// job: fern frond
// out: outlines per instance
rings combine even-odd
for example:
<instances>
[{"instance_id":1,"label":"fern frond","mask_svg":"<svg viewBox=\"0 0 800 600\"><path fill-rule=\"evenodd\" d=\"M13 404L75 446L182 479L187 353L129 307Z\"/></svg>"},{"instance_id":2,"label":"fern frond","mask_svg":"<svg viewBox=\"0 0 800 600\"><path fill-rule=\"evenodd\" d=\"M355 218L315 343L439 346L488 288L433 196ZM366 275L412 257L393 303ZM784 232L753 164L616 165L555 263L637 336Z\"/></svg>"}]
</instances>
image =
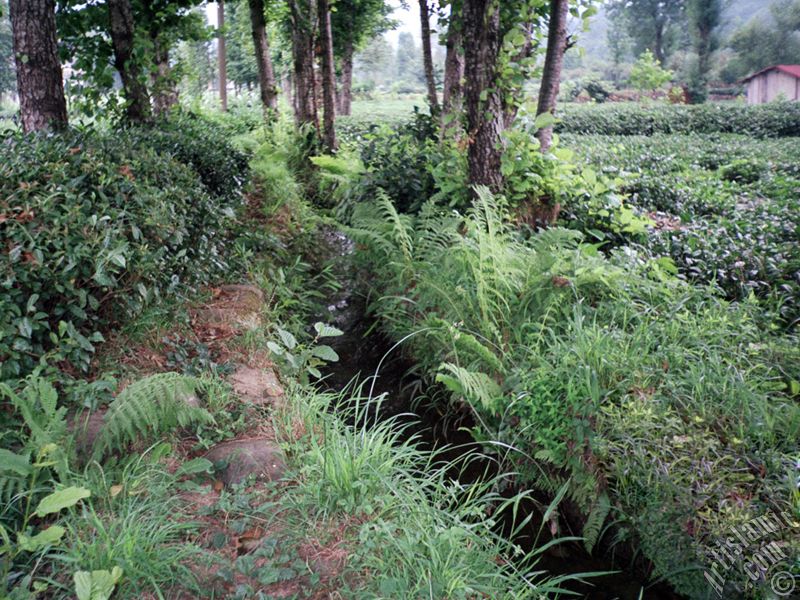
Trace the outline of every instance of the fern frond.
<instances>
[{"instance_id":1,"label":"fern frond","mask_svg":"<svg viewBox=\"0 0 800 600\"><path fill-rule=\"evenodd\" d=\"M610 512L611 506L609 498L604 492L600 496L588 516L583 528L584 545L586 549L590 553L598 541L602 530L602 527L607 517Z\"/></svg>"},{"instance_id":2,"label":"fern frond","mask_svg":"<svg viewBox=\"0 0 800 600\"><path fill-rule=\"evenodd\" d=\"M452 363L443 363L440 367L439 372L436 377L436 381L443 384L453 392L462 396L469 401L480 403L486 410L495 410L498 399L502 396L502 391L499 385L483 372L470 371Z\"/></svg>"},{"instance_id":3,"label":"fern frond","mask_svg":"<svg viewBox=\"0 0 800 600\"><path fill-rule=\"evenodd\" d=\"M105 424L96 444L95 457L99 458L111 450L117 449L133 441L152 440L174 429L194 425L214 422L213 416L203 408L189 404L189 400L203 384L200 379L175 373L163 373L148 377L131 384L122 391L110 405Z\"/></svg>"}]
</instances>

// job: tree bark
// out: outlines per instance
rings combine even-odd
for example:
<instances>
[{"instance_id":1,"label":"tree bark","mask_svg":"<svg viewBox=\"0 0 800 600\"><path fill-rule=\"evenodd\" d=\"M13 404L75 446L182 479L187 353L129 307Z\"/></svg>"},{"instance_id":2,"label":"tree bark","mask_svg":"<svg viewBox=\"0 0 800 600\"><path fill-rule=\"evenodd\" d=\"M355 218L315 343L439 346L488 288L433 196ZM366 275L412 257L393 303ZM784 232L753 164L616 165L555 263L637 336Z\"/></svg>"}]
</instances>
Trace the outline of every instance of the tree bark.
<instances>
[{"instance_id":1,"label":"tree bark","mask_svg":"<svg viewBox=\"0 0 800 600\"><path fill-rule=\"evenodd\" d=\"M337 148L337 144L335 128L335 110L336 94L334 56L330 12L328 0L317 0L318 16L320 31L320 40L322 55L322 70L323 106L324 111L323 122L323 142L328 152L334 152Z\"/></svg>"},{"instance_id":2,"label":"tree bark","mask_svg":"<svg viewBox=\"0 0 800 600\"><path fill-rule=\"evenodd\" d=\"M564 58L567 46L567 28L569 0L550 0L550 13L547 48L537 108L537 116L546 113L553 113L556 107ZM536 135L540 142L541 150L544 153L548 151L552 142L553 127L549 126L539 130Z\"/></svg>"},{"instance_id":3,"label":"tree bark","mask_svg":"<svg viewBox=\"0 0 800 600\"><path fill-rule=\"evenodd\" d=\"M156 65L156 70L153 76L153 108L156 115L163 115L169 112L178 102L179 94L172 75L172 69L169 63L169 50L166 44L157 37L153 39L154 53L154 58Z\"/></svg>"},{"instance_id":4,"label":"tree bark","mask_svg":"<svg viewBox=\"0 0 800 600\"><path fill-rule=\"evenodd\" d=\"M423 57L424 69L427 89L428 100L432 115L438 113L440 110L436 88L432 56L430 21L430 14L427 0L419 0Z\"/></svg>"},{"instance_id":5,"label":"tree bark","mask_svg":"<svg viewBox=\"0 0 800 600\"><path fill-rule=\"evenodd\" d=\"M351 115L352 109L352 94L353 72L354 49L352 41L348 41L344 49L342 57L342 66L339 115L346 116Z\"/></svg>"},{"instance_id":6,"label":"tree bark","mask_svg":"<svg viewBox=\"0 0 800 600\"><path fill-rule=\"evenodd\" d=\"M108 0L111 35L115 66L121 77L125 96L127 102L126 111L127 118L135 123L149 120L151 116L150 96L146 86L142 79L141 71L137 62L133 59L134 39L135 35L134 22L130 0Z\"/></svg>"},{"instance_id":7,"label":"tree bark","mask_svg":"<svg viewBox=\"0 0 800 600\"><path fill-rule=\"evenodd\" d=\"M446 55L442 106L444 119L452 115L448 126L452 126L456 121L462 110L463 98L462 80L464 76L464 67L462 19L461 7L454 4L452 5L446 43Z\"/></svg>"},{"instance_id":8,"label":"tree bark","mask_svg":"<svg viewBox=\"0 0 800 600\"><path fill-rule=\"evenodd\" d=\"M221 107L222 111L226 113L228 104L227 93L227 66L226 43L224 32L225 22L225 17L224 0L217 0L218 18L218 59L219 81L219 91Z\"/></svg>"},{"instance_id":9,"label":"tree bark","mask_svg":"<svg viewBox=\"0 0 800 600\"><path fill-rule=\"evenodd\" d=\"M292 46L294 79L294 104L295 120L298 128L311 123L318 132L319 126L316 103L316 85L314 67L315 54L314 41L314 33L316 26L313 7L308 3L312 0L289 0L292 35Z\"/></svg>"},{"instance_id":10,"label":"tree bark","mask_svg":"<svg viewBox=\"0 0 800 600\"><path fill-rule=\"evenodd\" d=\"M277 111L277 90L272 62L270 54L263 0L249 0L251 27L254 44L260 89L261 100L265 111Z\"/></svg>"},{"instance_id":11,"label":"tree bark","mask_svg":"<svg viewBox=\"0 0 800 600\"><path fill-rule=\"evenodd\" d=\"M471 185L484 185L494 192L500 192L503 185L503 178L501 173L502 135L504 128L502 95L498 88L497 66L502 44L499 3L494 0L464 0L463 15L465 59L465 93L469 142L468 159L468 180Z\"/></svg>"},{"instance_id":12,"label":"tree bark","mask_svg":"<svg viewBox=\"0 0 800 600\"><path fill-rule=\"evenodd\" d=\"M10 0L10 13L13 35L13 43L20 111L23 130L27 132L53 128L61 128L67 126L68 120L61 66L58 58L55 16L55 0Z\"/></svg>"}]
</instances>

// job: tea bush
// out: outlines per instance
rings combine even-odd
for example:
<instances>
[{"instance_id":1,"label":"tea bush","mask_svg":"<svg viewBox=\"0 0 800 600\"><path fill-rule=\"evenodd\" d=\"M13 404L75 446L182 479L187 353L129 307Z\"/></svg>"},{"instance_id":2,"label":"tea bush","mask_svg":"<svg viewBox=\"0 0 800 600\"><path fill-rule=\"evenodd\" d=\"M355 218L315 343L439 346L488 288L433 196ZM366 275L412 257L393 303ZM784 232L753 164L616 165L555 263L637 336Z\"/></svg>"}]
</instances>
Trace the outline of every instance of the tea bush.
<instances>
[{"instance_id":1,"label":"tea bush","mask_svg":"<svg viewBox=\"0 0 800 600\"><path fill-rule=\"evenodd\" d=\"M221 276L228 269L226 243L230 236L245 171L238 156L219 133L190 117L175 121L160 123L157 128L107 132L72 131L56 136L5 134L0 141L0 232L5 250L0 257L1 287L0 314L0 378L19 377L30 371L42 357L86 371L103 326L161 297Z\"/></svg>"},{"instance_id":2,"label":"tea bush","mask_svg":"<svg viewBox=\"0 0 800 600\"><path fill-rule=\"evenodd\" d=\"M798 173L800 146L793 138L754 141L743 136L723 135L658 135L651 136L563 136L562 142L584 160L603 172L619 176L633 206L650 213L661 226L652 230L646 238L635 240L657 255L670 256L684 276L698 282L715 282L732 298L742 298L754 293L761 297L776 296L785 321L791 323L800 317L800 245L796 244L800 223L800 177ZM589 220L578 219L577 227L587 231ZM609 239L619 244L633 241L616 236ZM591 226L605 229L601 223L591 222Z\"/></svg>"},{"instance_id":3,"label":"tea bush","mask_svg":"<svg viewBox=\"0 0 800 600\"><path fill-rule=\"evenodd\" d=\"M699 105L667 105L657 104L643 105L631 103L607 103L600 105L567 105L559 109L559 122L556 126L556 132L571 133L613 135L643 135L681 133L730 133L745 134L759 138L800 136L800 104L793 102L778 102L765 105L753 106L731 103L710 103Z\"/></svg>"}]
</instances>

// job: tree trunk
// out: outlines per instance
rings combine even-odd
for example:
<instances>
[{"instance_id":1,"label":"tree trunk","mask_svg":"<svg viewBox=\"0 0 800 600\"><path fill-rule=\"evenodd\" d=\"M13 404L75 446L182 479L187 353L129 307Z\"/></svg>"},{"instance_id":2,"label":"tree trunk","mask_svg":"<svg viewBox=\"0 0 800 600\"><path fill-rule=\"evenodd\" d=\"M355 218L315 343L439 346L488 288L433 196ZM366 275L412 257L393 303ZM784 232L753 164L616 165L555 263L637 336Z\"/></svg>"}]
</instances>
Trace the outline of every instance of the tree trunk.
<instances>
[{"instance_id":1,"label":"tree trunk","mask_svg":"<svg viewBox=\"0 0 800 600\"><path fill-rule=\"evenodd\" d=\"M153 106L155 114L160 116L169 112L178 102L178 91L172 76L172 70L169 63L169 51L168 46L157 37L153 39L154 53L154 58L156 65L156 70L153 77Z\"/></svg>"},{"instance_id":2,"label":"tree trunk","mask_svg":"<svg viewBox=\"0 0 800 600\"><path fill-rule=\"evenodd\" d=\"M656 58L663 67L666 58L663 45L664 29L664 23L660 18L656 17L655 22L655 34L653 43L654 45L653 52Z\"/></svg>"},{"instance_id":3,"label":"tree trunk","mask_svg":"<svg viewBox=\"0 0 800 600\"><path fill-rule=\"evenodd\" d=\"M432 114L436 114L440 111L435 82L432 55L430 23L430 15L427 0L419 0L423 57L424 68L429 106Z\"/></svg>"},{"instance_id":4,"label":"tree trunk","mask_svg":"<svg viewBox=\"0 0 800 600\"><path fill-rule=\"evenodd\" d=\"M219 81L219 91L221 107L223 112L227 111L228 102L227 95L227 66L226 43L224 32L225 22L225 17L224 0L217 0L218 18L218 59Z\"/></svg>"},{"instance_id":5,"label":"tree trunk","mask_svg":"<svg viewBox=\"0 0 800 600\"><path fill-rule=\"evenodd\" d=\"M320 40L322 56L322 79L324 116L323 127L323 141L328 153L337 150L337 144L335 128L335 108L336 94L334 56L330 12L328 0L317 0L318 16L320 31Z\"/></svg>"},{"instance_id":6,"label":"tree trunk","mask_svg":"<svg viewBox=\"0 0 800 600\"><path fill-rule=\"evenodd\" d=\"M443 96L443 118L451 117L447 126L455 124L462 110L463 98L462 80L464 76L463 31L461 7L452 4L446 43L446 53Z\"/></svg>"},{"instance_id":7,"label":"tree trunk","mask_svg":"<svg viewBox=\"0 0 800 600\"><path fill-rule=\"evenodd\" d=\"M503 182L501 171L502 133L504 128L502 95L498 88L497 66L502 44L499 3L493 0L464 0L463 16L465 60L465 92L468 132L470 143L468 153L468 180L471 185L484 185L494 192L501 191Z\"/></svg>"},{"instance_id":8,"label":"tree trunk","mask_svg":"<svg viewBox=\"0 0 800 600\"><path fill-rule=\"evenodd\" d=\"M68 120L61 67L58 56L55 17L55 0L10 0L10 12L13 34L13 43L20 111L23 130L27 132L51 128L60 128L67 125Z\"/></svg>"},{"instance_id":9,"label":"tree trunk","mask_svg":"<svg viewBox=\"0 0 800 600\"><path fill-rule=\"evenodd\" d=\"M352 109L352 94L353 72L354 49L352 41L348 41L344 49L342 59L342 68L340 98L340 109L339 114L346 116L351 115Z\"/></svg>"},{"instance_id":10,"label":"tree trunk","mask_svg":"<svg viewBox=\"0 0 800 600\"><path fill-rule=\"evenodd\" d=\"M559 91L562 68L567 45L567 28L569 0L550 0L550 12L547 48L537 108L537 116L546 113L551 113L555 110ZM541 150L544 153L548 151L552 142L553 126L548 126L539 130L536 135L540 142Z\"/></svg>"},{"instance_id":11,"label":"tree trunk","mask_svg":"<svg viewBox=\"0 0 800 600\"><path fill-rule=\"evenodd\" d=\"M308 3L312 0L289 0L292 35L292 46L294 78L294 102L295 120L298 128L311 123L318 132L319 126L316 104L314 61L315 60L314 33L316 27L313 7Z\"/></svg>"},{"instance_id":12,"label":"tree trunk","mask_svg":"<svg viewBox=\"0 0 800 600\"><path fill-rule=\"evenodd\" d=\"M264 4L264 0L249 0L250 18L259 80L261 100L265 111L277 111L277 90L268 42Z\"/></svg>"},{"instance_id":13,"label":"tree trunk","mask_svg":"<svg viewBox=\"0 0 800 600\"><path fill-rule=\"evenodd\" d=\"M151 110L149 93L143 80L140 68L136 61L132 58L133 54L135 33L133 17L130 0L109 0L108 4L112 43L114 55L115 67L120 74L127 103L126 114L129 121L140 122L149 120L151 116Z\"/></svg>"}]
</instances>

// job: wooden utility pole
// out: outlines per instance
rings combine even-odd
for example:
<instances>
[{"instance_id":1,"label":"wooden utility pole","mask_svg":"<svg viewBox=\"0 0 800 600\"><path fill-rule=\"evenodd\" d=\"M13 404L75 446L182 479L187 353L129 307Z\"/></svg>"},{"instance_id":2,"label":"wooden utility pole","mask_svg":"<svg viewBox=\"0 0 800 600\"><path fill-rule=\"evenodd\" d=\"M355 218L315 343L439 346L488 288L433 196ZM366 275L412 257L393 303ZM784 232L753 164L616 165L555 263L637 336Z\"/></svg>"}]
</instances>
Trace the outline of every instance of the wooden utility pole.
<instances>
[{"instance_id":1,"label":"wooden utility pole","mask_svg":"<svg viewBox=\"0 0 800 600\"><path fill-rule=\"evenodd\" d=\"M217 4L218 12L218 52L219 74L219 90L222 112L227 111L227 68L226 47L224 33L225 17L224 0L218 0Z\"/></svg>"}]
</instances>

